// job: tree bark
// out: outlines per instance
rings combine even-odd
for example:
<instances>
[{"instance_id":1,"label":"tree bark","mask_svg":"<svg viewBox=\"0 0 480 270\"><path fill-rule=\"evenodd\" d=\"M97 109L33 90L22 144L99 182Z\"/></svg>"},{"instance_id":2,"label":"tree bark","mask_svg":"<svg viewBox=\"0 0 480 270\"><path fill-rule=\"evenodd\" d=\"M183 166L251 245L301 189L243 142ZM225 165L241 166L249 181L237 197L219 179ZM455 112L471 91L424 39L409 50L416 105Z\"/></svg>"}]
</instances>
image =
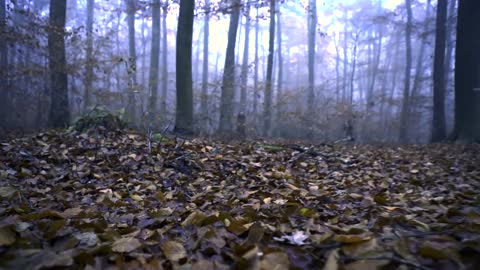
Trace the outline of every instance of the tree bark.
<instances>
[{"instance_id":1,"label":"tree bark","mask_svg":"<svg viewBox=\"0 0 480 270\"><path fill-rule=\"evenodd\" d=\"M469 0L459 0L457 30L457 37L455 63L455 120L454 139L463 142L469 142L480 141L480 43L480 28L477 26L480 25L480 2Z\"/></svg>"},{"instance_id":2,"label":"tree bark","mask_svg":"<svg viewBox=\"0 0 480 270\"><path fill-rule=\"evenodd\" d=\"M405 144L408 140L408 130L409 122L408 124L410 109L410 80L412 61L412 47L411 42L412 22L413 18L411 4L411 0L405 0L405 4L407 12L407 19L405 35L406 53L406 59L405 72L404 85L402 105L400 118L400 122L399 141Z\"/></svg>"},{"instance_id":3,"label":"tree bark","mask_svg":"<svg viewBox=\"0 0 480 270\"><path fill-rule=\"evenodd\" d=\"M310 0L308 10L309 14L308 15L308 81L307 104L307 113L308 125L310 129L313 123L314 113L315 86L315 53L317 16L316 0ZM310 137L313 130L309 129L309 135Z\"/></svg>"},{"instance_id":4,"label":"tree bark","mask_svg":"<svg viewBox=\"0 0 480 270\"><path fill-rule=\"evenodd\" d=\"M447 8L448 4L447 0L438 0L437 8L435 41L433 81L433 112L432 133L431 142L438 142L444 140L446 137L445 110L445 67L446 32L446 26Z\"/></svg>"},{"instance_id":5,"label":"tree bark","mask_svg":"<svg viewBox=\"0 0 480 270\"><path fill-rule=\"evenodd\" d=\"M234 90L235 66L235 50L238 26L239 22L241 4L240 0L232 0L232 11L230 19L228 34L228 39L226 53L221 91L220 117L219 130L220 133L227 134L232 133L233 129L233 112Z\"/></svg>"},{"instance_id":6,"label":"tree bark","mask_svg":"<svg viewBox=\"0 0 480 270\"><path fill-rule=\"evenodd\" d=\"M152 9L152 35L150 61L149 86L149 106L148 110L149 122L150 125L154 124L157 112L158 83L159 71L159 64L160 42L160 13L161 7L160 0L153 0L151 7Z\"/></svg>"},{"instance_id":7,"label":"tree bark","mask_svg":"<svg viewBox=\"0 0 480 270\"><path fill-rule=\"evenodd\" d=\"M65 33L66 11L66 0L51 0L50 5L50 17L49 21L50 25L50 30L48 35L49 62L51 97L51 104L49 116L49 125L54 128L62 128L68 126L70 121L70 115L68 93L68 78L66 70L66 56L64 35Z\"/></svg>"},{"instance_id":8,"label":"tree bark","mask_svg":"<svg viewBox=\"0 0 480 270\"><path fill-rule=\"evenodd\" d=\"M177 36L176 45L177 43L176 58L176 86L177 90L176 92L177 100L175 130L176 132L185 133L193 133L193 101L192 78L192 46L193 26L195 1L191 0L182 0L180 3L180 11L178 19Z\"/></svg>"},{"instance_id":9,"label":"tree bark","mask_svg":"<svg viewBox=\"0 0 480 270\"><path fill-rule=\"evenodd\" d=\"M86 33L86 62L85 81L84 104L84 110L86 111L88 107L92 105L93 78L94 74L93 69L94 65L93 54L93 31L94 9L94 0L87 0L87 10Z\"/></svg>"},{"instance_id":10,"label":"tree bark","mask_svg":"<svg viewBox=\"0 0 480 270\"><path fill-rule=\"evenodd\" d=\"M7 75L8 65L8 59L7 55L8 51L8 48L6 40L3 40L0 44L0 126L6 126L7 117L7 113L11 110L9 110L9 98L7 92L9 90L8 83ZM5 0L0 0L0 33L4 33L6 30L6 4Z\"/></svg>"},{"instance_id":11,"label":"tree bark","mask_svg":"<svg viewBox=\"0 0 480 270\"><path fill-rule=\"evenodd\" d=\"M284 61L283 63L282 41L281 14L280 10L281 6L279 5L278 4L277 13L277 27L276 31L277 35L277 51L278 67L277 88L277 112L281 112L282 110L282 102L281 98L283 85L283 67Z\"/></svg>"},{"instance_id":12,"label":"tree bark","mask_svg":"<svg viewBox=\"0 0 480 270\"><path fill-rule=\"evenodd\" d=\"M241 81L240 86L241 90L240 97L240 112L244 114L246 113L247 91L248 75L248 71L249 67L248 64L249 46L250 24L250 5L247 1L245 8L246 17L245 28L244 46L242 67L241 74Z\"/></svg>"},{"instance_id":13,"label":"tree bark","mask_svg":"<svg viewBox=\"0 0 480 270\"><path fill-rule=\"evenodd\" d=\"M271 109L272 105L272 87L273 65L274 48L275 34L275 0L270 0L270 15L269 38L269 46L267 62L266 86L265 89L264 114L264 136L268 136L270 134L272 113Z\"/></svg>"},{"instance_id":14,"label":"tree bark","mask_svg":"<svg viewBox=\"0 0 480 270\"><path fill-rule=\"evenodd\" d=\"M165 0L163 4L162 29L163 32L162 37L162 74L161 87L162 91L161 102L161 115L162 119L166 119L167 107L168 83L168 36L167 21L169 1Z\"/></svg>"},{"instance_id":15,"label":"tree bark","mask_svg":"<svg viewBox=\"0 0 480 270\"><path fill-rule=\"evenodd\" d=\"M201 108L202 122L204 122L203 126L206 130L208 122L207 120L208 114L208 98L209 100L208 92L209 70L209 35L210 1L206 0L205 3L204 27L203 46L203 60L202 81L201 104Z\"/></svg>"},{"instance_id":16,"label":"tree bark","mask_svg":"<svg viewBox=\"0 0 480 270\"><path fill-rule=\"evenodd\" d=\"M135 19L136 7L135 0L127 0L127 13L128 33L128 37L129 59L127 68L127 72L129 76L129 80L127 92L127 113L128 119L131 124L135 125L136 118L135 97L135 93L137 86L137 57L136 53L135 30Z\"/></svg>"}]
</instances>

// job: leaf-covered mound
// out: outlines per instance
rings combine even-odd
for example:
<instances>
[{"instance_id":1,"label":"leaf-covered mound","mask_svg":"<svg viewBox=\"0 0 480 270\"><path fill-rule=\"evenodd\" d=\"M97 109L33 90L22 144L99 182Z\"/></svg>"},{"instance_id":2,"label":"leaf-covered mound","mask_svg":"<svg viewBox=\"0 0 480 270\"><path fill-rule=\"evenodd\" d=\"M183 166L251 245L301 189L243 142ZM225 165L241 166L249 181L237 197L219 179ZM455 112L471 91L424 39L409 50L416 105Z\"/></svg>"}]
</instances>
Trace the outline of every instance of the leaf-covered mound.
<instances>
[{"instance_id":1,"label":"leaf-covered mound","mask_svg":"<svg viewBox=\"0 0 480 270\"><path fill-rule=\"evenodd\" d=\"M50 132L27 138L14 140L0 145L0 268L5 269L232 269L477 269L480 264L480 196L479 145L441 145L397 147L327 145L304 147L296 145L275 146L254 142L228 145L217 142L197 140L185 141L180 139L154 145L152 150L140 134L80 135Z\"/></svg>"}]
</instances>

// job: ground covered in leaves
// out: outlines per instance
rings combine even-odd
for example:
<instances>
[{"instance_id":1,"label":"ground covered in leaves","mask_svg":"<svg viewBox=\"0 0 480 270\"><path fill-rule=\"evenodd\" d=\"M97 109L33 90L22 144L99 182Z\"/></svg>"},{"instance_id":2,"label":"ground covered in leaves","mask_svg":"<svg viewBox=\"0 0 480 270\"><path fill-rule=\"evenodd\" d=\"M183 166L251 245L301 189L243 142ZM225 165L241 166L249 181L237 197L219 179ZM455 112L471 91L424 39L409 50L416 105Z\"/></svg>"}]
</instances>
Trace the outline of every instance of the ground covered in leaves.
<instances>
[{"instance_id":1,"label":"ground covered in leaves","mask_svg":"<svg viewBox=\"0 0 480 270\"><path fill-rule=\"evenodd\" d=\"M151 143L141 135L125 132L102 134L50 132L2 143L0 147L0 269L268 269L480 269L480 147L475 145L383 146L324 145L273 145L262 142L224 143L196 139L186 140L156 136Z\"/></svg>"}]
</instances>

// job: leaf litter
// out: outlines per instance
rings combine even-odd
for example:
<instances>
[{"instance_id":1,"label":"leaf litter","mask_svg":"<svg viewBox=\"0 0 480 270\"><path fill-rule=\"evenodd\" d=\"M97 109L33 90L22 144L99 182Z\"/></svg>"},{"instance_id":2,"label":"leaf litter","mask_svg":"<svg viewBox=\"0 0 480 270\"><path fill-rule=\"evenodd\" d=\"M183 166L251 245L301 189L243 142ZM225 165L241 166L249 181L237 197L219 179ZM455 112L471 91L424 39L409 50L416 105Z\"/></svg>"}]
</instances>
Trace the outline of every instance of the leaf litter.
<instances>
[{"instance_id":1,"label":"leaf litter","mask_svg":"<svg viewBox=\"0 0 480 270\"><path fill-rule=\"evenodd\" d=\"M375 146L361 145L320 145L268 144L259 141L226 143L212 140L171 138L151 143L139 134L125 132L87 133L68 133L51 131L25 138L20 138L0 144L0 269L11 269L268 269L478 269L480 265L480 147L475 145Z\"/></svg>"}]
</instances>

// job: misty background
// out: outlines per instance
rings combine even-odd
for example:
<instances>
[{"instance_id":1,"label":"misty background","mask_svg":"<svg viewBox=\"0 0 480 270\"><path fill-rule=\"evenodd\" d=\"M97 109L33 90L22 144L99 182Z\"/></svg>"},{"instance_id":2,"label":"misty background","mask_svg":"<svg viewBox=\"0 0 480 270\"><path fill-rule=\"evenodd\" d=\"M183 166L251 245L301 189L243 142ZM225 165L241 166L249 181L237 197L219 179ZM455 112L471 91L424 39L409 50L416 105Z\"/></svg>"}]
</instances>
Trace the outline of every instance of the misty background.
<instances>
[{"instance_id":1,"label":"misty background","mask_svg":"<svg viewBox=\"0 0 480 270\"><path fill-rule=\"evenodd\" d=\"M240 20L236 35L233 101L225 105L233 110L232 126L244 125L243 134L248 137L264 136L278 138L332 141L350 137L361 142L389 142L424 143L429 141L432 133L433 99L433 72L437 0L370 0L316 1L315 22L312 29L311 1L276 1L275 10L271 13L269 1L242 1ZM150 128L157 132L172 129L176 114L176 41L179 6L176 1L161 1L160 14L154 15L152 1L116 0L104 1L82 0L67 0L65 41L70 115L72 122L94 106L101 106L126 116L132 126ZM4 15L5 30L1 42L7 45L8 68L2 71L2 87L0 128L3 132L14 130L24 132L46 128L48 124L48 109L52 102L48 66L49 1L6 0ZM206 136L217 134L221 116L222 89L229 25L232 9L230 1L211 1L195 1L192 61L194 132ZM456 26L456 1L449 0L446 21L445 75L445 124L448 133L453 129L454 94L453 73ZM266 93L270 30L272 13L275 17L275 32L270 98ZM158 85L153 86L156 95L151 92L152 42L158 44L158 69L153 69L158 77ZM308 50L308 34L314 32L314 53ZM155 20L159 23L159 40L152 40ZM313 89L309 87L309 64L313 65ZM271 118L271 124L265 125L266 110Z\"/></svg>"}]
</instances>

